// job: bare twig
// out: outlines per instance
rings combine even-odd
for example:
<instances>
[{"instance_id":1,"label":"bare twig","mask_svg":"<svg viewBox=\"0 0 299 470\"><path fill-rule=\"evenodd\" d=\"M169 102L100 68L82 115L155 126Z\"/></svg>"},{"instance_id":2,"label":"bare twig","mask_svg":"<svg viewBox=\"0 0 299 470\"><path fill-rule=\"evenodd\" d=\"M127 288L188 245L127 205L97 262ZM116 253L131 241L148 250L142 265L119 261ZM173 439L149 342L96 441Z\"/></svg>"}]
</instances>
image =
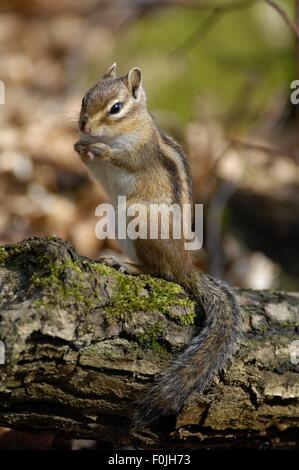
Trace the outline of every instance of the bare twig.
<instances>
[{"instance_id":1,"label":"bare twig","mask_svg":"<svg viewBox=\"0 0 299 470\"><path fill-rule=\"evenodd\" d=\"M299 39L298 35L296 35L295 42L296 66L296 73L297 79L299 76ZM295 0L295 19L297 27L298 29L299 25L299 0ZM297 128L299 128L299 108L297 105L296 110L296 118Z\"/></svg>"},{"instance_id":2,"label":"bare twig","mask_svg":"<svg viewBox=\"0 0 299 470\"><path fill-rule=\"evenodd\" d=\"M199 28L194 31L192 35L188 38L179 46L170 54L179 57L183 56L185 53L196 45L203 39L216 23L218 21L220 12L217 10L213 10L205 20L203 24L201 24Z\"/></svg>"},{"instance_id":3,"label":"bare twig","mask_svg":"<svg viewBox=\"0 0 299 470\"><path fill-rule=\"evenodd\" d=\"M189 9L204 10L208 11L213 10L220 7L224 8L228 7L229 8L239 7L240 4L249 2L249 0L237 0L233 1L226 5L223 5L220 0L213 2L209 0L204 1L196 0L132 0L128 3L131 7L136 6L136 8L145 9L149 10L154 8L169 7ZM251 4L254 1L259 1L257 0L251 0ZM118 3L121 4L122 0Z\"/></svg>"},{"instance_id":4,"label":"bare twig","mask_svg":"<svg viewBox=\"0 0 299 470\"><path fill-rule=\"evenodd\" d=\"M265 2L277 11L284 21L290 30L294 33L296 40L295 44L296 64L296 73L298 78L299 72L299 1L295 0L295 21L292 20L284 9L278 4L273 0L265 0ZM296 113L297 119L297 125L299 125L299 112L297 107Z\"/></svg>"},{"instance_id":5,"label":"bare twig","mask_svg":"<svg viewBox=\"0 0 299 470\"><path fill-rule=\"evenodd\" d=\"M297 77L299 77L299 37L297 34L296 36L296 69ZM299 29L299 0L296 0L295 6L295 10L296 24L297 29Z\"/></svg>"},{"instance_id":6,"label":"bare twig","mask_svg":"<svg viewBox=\"0 0 299 470\"><path fill-rule=\"evenodd\" d=\"M257 2L259 0L243 0L239 1L234 1L225 5L224 4L210 5L210 13L203 23L199 25L199 27L179 46L172 52L172 55L179 56L183 55L196 45L203 39L216 23L221 15L225 13L233 11L237 9L242 9L250 7L252 4Z\"/></svg>"},{"instance_id":7,"label":"bare twig","mask_svg":"<svg viewBox=\"0 0 299 470\"><path fill-rule=\"evenodd\" d=\"M285 151L281 149L278 149L266 146L262 144L258 144L246 142L234 139L229 140L231 141L232 146L245 148L249 150L256 150L270 154L274 156L283 155L284 155L288 157L297 163L299 162L299 155L296 155L290 152Z\"/></svg>"},{"instance_id":8,"label":"bare twig","mask_svg":"<svg viewBox=\"0 0 299 470\"><path fill-rule=\"evenodd\" d=\"M283 8L273 0L265 0L266 3L274 8L279 14L280 15L291 30L295 34L298 39L299 37L299 26L291 19Z\"/></svg>"}]
</instances>

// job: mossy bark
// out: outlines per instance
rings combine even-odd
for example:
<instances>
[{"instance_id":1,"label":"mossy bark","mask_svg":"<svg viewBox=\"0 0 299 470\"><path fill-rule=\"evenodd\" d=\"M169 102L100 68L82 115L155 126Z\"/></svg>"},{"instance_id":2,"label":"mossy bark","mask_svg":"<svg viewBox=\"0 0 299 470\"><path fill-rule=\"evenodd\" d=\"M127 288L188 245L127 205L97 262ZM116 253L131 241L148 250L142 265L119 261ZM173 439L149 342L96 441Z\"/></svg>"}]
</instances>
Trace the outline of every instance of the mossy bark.
<instances>
[{"instance_id":1,"label":"mossy bark","mask_svg":"<svg viewBox=\"0 0 299 470\"><path fill-rule=\"evenodd\" d=\"M0 339L5 347L5 363L0 366L0 425L18 429L59 434L72 437L97 439L115 445L143 440L143 445L203 447L245 444L251 446L256 442L270 441L275 445L287 438L288 442L298 441L299 419L299 369L292 357L292 346L298 338L299 296L275 292L238 291L237 295L242 308L245 334L238 354L220 378L216 378L204 397L194 395L177 420L169 418L153 426L151 434L130 436L128 429L135 402L158 373L166 367L170 357L186 346L197 329L193 303L179 286L147 275L131 276L78 255L69 244L57 238L29 239L0 249Z\"/></svg>"}]
</instances>

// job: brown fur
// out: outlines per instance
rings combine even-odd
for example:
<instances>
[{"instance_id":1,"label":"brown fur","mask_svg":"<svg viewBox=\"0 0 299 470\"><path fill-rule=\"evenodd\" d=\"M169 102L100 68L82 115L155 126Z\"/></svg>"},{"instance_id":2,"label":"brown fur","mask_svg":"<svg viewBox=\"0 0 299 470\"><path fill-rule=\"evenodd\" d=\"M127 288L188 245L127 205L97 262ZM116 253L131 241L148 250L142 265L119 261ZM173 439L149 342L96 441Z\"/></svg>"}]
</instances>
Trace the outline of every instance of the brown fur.
<instances>
[{"instance_id":1,"label":"brown fur","mask_svg":"<svg viewBox=\"0 0 299 470\"><path fill-rule=\"evenodd\" d=\"M177 204L181 207L192 200L192 188L188 162L181 147L171 138L161 131L147 110L145 94L141 84L141 72L134 68L127 76L115 78L115 66L111 66L101 81L87 93L83 101L80 119L81 127L87 129L94 143L87 144L81 141L76 144L76 149L95 177L105 185L107 180L101 174L105 171L116 177L115 183L127 197L127 204L142 203L148 206L153 203ZM226 364L227 360L234 352L241 334L240 312L232 291L223 283L198 272L193 268L190 253L184 249L184 239L177 240L170 234L170 240L154 239L138 239L132 242L139 264L145 272L180 283L204 309L206 314L206 325L181 355L174 359L167 370L161 376L142 401L134 419L134 426L144 426L160 415L179 411L191 393L196 390L202 393L211 380L214 374ZM117 116L110 116L109 107L113 99L123 102L123 111ZM110 196L115 198L115 187L109 186ZM89 153L96 157L89 160Z\"/></svg>"}]
</instances>

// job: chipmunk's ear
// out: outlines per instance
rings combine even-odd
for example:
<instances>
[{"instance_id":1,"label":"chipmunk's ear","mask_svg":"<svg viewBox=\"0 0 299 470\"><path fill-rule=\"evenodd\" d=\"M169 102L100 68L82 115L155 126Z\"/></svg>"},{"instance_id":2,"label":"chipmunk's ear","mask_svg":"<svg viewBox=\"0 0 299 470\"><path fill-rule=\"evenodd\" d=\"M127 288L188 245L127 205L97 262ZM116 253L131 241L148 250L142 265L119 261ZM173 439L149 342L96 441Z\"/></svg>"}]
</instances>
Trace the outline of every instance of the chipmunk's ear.
<instances>
[{"instance_id":1,"label":"chipmunk's ear","mask_svg":"<svg viewBox=\"0 0 299 470\"><path fill-rule=\"evenodd\" d=\"M142 74L140 69L136 67L133 67L129 72L126 77L128 85L130 91L134 97L134 98L139 99L141 95L141 91L142 89L141 85L142 81Z\"/></svg>"},{"instance_id":2,"label":"chipmunk's ear","mask_svg":"<svg viewBox=\"0 0 299 470\"><path fill-rule=\"evenodd\" d=\"M116 63L114 62L107 70L103 76L103 78L114 78L116 75Z\"/></svg>"}]
</instances>

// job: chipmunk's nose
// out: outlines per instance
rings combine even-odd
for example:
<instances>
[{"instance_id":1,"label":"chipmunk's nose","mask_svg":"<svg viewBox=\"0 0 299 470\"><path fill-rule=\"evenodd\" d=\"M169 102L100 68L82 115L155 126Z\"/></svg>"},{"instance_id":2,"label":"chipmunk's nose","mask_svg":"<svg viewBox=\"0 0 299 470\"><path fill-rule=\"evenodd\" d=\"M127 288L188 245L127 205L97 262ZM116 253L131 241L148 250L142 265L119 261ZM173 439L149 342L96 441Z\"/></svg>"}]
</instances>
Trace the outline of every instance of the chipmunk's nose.
<instances>
[{"instance_id":1,"label":"chipmunk's nose","mask_svg":"<svg viewBox=\"0 0 299 470\"><path fill-rule=\"evenodd\" d=\"M80 121L80 129L81 131L86 133L90 133L90 125L89 127L87 123L88 121L88 117L84 116Z\"/></svg>"}]
</instances>

